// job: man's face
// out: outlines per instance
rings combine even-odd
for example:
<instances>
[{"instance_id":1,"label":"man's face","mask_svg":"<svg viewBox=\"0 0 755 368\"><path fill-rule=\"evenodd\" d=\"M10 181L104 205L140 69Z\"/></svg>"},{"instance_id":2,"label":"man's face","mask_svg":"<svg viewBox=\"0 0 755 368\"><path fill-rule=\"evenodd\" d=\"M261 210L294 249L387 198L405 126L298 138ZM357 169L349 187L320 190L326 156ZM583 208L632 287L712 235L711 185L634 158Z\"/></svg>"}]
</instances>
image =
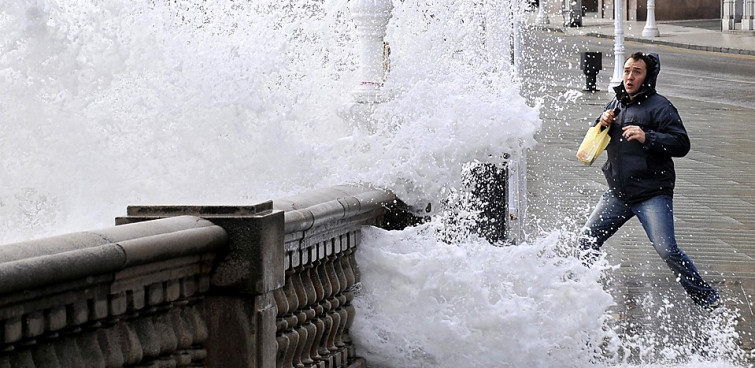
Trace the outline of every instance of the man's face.
<instances>
[{"instance_id":1,"label":"man's face","mask_svg":"<svg viewBox=\"0 0 755 368\"><path fill-rule=\"evenodd\" d=\"M629 58L624 65L623 78L624 87L630 95L636 94L639 90L647 75L647 68L646 63L642 60L636 60Z\"/></svg>"}]
</instances>

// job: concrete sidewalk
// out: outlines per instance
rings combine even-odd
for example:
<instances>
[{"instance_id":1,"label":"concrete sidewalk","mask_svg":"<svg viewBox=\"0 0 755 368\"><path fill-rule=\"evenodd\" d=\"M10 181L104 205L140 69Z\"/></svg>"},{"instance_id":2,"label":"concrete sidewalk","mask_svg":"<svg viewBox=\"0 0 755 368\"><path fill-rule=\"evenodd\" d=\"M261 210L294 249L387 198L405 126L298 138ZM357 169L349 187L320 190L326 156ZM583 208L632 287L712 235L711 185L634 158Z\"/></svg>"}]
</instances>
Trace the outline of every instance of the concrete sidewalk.
<instances>
[{"instance_id":1,"label":"concrete sidewalk","mask_svg":"<svg viewBox=\"0 0 755 368\"><path fill-rule=\"evenodd\" d=\"M755 55L755 31L723 31L710 29L711 21L698 21L656 22L660 35L652 38L641 36L646 22L630 21L624 21L624 41L632 41L707 51L747 55ZM613 39L615 34L615 25L612 19L599 18L596 13L587 13L582 19L582 27L563 27L563 17L549 16L549 24L542 26L552 30L558 30L571 35L577 35L609 38ZM535 24L536 14L529 14L528 19L529 24Z\"/></svg>"}]
</instances>

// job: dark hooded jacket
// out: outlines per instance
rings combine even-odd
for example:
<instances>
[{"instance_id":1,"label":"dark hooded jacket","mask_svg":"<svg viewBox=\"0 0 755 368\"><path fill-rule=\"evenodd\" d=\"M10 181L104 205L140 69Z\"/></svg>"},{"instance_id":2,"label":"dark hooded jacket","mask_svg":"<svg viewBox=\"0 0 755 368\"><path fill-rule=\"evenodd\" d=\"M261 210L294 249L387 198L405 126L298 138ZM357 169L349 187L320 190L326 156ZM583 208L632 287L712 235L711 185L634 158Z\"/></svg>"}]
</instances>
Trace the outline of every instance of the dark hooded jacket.
<instances>
[{"instance_id":1,"label":"dark hooded jacket","mask_svg":"<svg viewBox=\"0 0 755 368\"><path fill-rule=\"evenodd\" d=\"M648 65L649 71L640 90L632 100L622 84L614 88L617 96L606 105L606 110L617 107L621 109L616 120L610 127L609 133L611 140L607 148L607 161L602 168L610 190L619 198L628 204L637 203L662 194L672 195L675 184L675 172L672 157L682 157L690 151L690 141L677 110L666 98L656 93L655 87L660 68L660 61L656 54L648 55L655 65ZM634 141L628 141L622 137L622 128L629 125L636 125L642 128L646 136L645 144Z\"/></svg>"}]
</instances>

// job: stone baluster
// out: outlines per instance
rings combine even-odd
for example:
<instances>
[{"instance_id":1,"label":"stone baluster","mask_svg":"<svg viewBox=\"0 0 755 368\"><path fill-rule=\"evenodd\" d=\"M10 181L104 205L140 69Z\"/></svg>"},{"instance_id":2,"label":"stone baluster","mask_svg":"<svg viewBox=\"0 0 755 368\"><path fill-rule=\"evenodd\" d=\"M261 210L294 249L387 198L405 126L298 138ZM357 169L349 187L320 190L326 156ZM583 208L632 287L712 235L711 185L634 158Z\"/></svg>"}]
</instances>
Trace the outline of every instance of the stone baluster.
<instances>
[{"instance_id":1,"label":"stone baluster","mask_svg":"<svg viewBox=\"0 0 755 368\"><path fill-rule=\"evenodd\" d=\"M10 367L26 367L33 368L37 367L34 362L34 360L30 349L24 349L15 354L12 355L10 359Z\"/></svg>"},{"instance_id":2,"label":"stone baluster","mask_svg":"<svg viewBox=\"0 0 755 368\"><path fill-rule=\"evenodd\" d=\"M325 265L325 267L328 279L332 286L332 292L328 299L330 306L330 310L327 312L330 318L334 321L327 337L326 346L331 353L335 353L338 349L335 345L336 335L341 322L340 316L336 311L340 304L339 300L337 298L337 294L340 292L341 288L338 277L336 273L334 264L335 256L329 256Z\"/></svg>"},{"instance_id":3,"label":"stone baluster","mask_svg":"<svg viewBox=\"0 0 755 368\"><path fill-rule=\"evenodd\" d=\"M175 307L168 312L168 317L176 338L176 349L173 353L174 359L178 367L190 365L192 362L190 350L193 342L193 337L187 321L182 318L182 312L188 302L185 298L174 303Z\"/></svg>"},{"instance_id":4,"label":"stone baluster","mask_svg":"<svg viewBox=\"0 0 755 368\"><path fill-rule=\"evenodd\" d=\"M171 309L166 309L164 313L161 313L153 317L154 326L159 337L159 346L160 350L159 355L162 359L166 359L175 352L178 346L178 338L169 313Z\"/></svg>"},{"instance_id":5,"label":"stone baluster","mask_svg":"<svg viewBox=\"0 0 755 368\"><path fill-rule=\"evenodd\" d=\"M159 336L157 335L157 331L151 317L141 317L134 320L133 321L134 328L142 349L143 354L142 359L149 361L156 359L160 354L160 347Z\"/></svg>"},{"instance_id":6,"label":"stone baluster","mask_svg":"<svg viewBox=\"0 0 755 368\"><path fill-rule=\"evenodd\" d=\"M278 348L276 358L276 367L280 368L284 367L286 354L290 345L288 337L285 332L288 328L288 324L286 320L283 316L290 314L289 304L283 287L274 291L274 298L278 312L278 316L276 320L276 326L277 330L276 337Z\"/></svg>"},{"instance_id":7,"label":"stone baluster","mask_svg":"<svg viewBox=\"0 0 755 368\"><path fill-rule=\"evenodd\" d=\"M75 339L76 344L81 354L83 362L83 366L88 368L91 367L105 367L105 357L97 339L97 331L88 331L77 335Z\"/></svg>"},{"instance_id":8,"label":"stone baluster","mask_svg":"<svg viewBox=\"0 0 755 368\"><path fill-rule=\"evenodd\" d=\"M323 256L317 266L317 272L324 291L320 300L321 313L320 318L323 323L323 333L317 345L319 345L318 352L322 359L326 361L330 360L330 351L327 342L334 325L333 320L330 314L332 307L330 300L333 294L333 286L327 271L327 258Z\"/></svg>"},{"instance_id":9,"label":"stone baluster","mask_svg":"<svg viewBox=\"0 0 755 368\"><path fill-rule=\"evenodd\" d=\"M287 314L282 317L286 320L286 329L284 332L287 342L286 349L283 353L282 364L282 368L293 368L294 354L299 341L299 335L295 330L298 320L298 319L295 315L296 310L299 308L299 300L294 286L293 279L294 269L290 269L286 271L285 283L283 288L288 305Z\"/></svg>"},{"instance_id":10,"label":"stone baluster","mask_svg":"<svg viewBox=\"0 0 755 368\"><path fill-rule=\"evenodd\" d=\"M115 333L120 337L120 341L117 343L121 348L124 359L124 365L133 365L141 362L144 356L144 352L141 339L140 339L136 329L132 324L125 322L120 322L115 327L118 331Z\"/></svg>"},{"instance_id":11,"label":"stone baluster","mask_svg":"<svg viewBox=\"0 0 755 368\"><path fill-rule=\"evenodd\" d=\"M357 277L352 263L352 259L354 255L355 248L350 249L346 250L340 258L341 266L344 272L346 279L346 290L351 289L357 282Z\"/></svg>"},{"instance_id":12,"label":"stone baluster","mask_svg":"<svg viewBox=\"0 0 755 368\"><path fill-rule=\"evenodd\" d=\"M207 340L209 336L209 331L207 325L204 320L196 305L193 305L185 309L181 313L187 315L183 318L189 322L189 327L192 332L193 330L193 346L195 345L201 347Z\"/></svg>"},{"instance_id":13,"label":"stone baluster","mask_svg":"<svg viewBox=\"0 0 755 368\"><path fill-rule=\"evenodd\" d=\"M340 317L340 323L337 330L335 344L337 348L342 349L345 345L343 339L343 335L348 317L346 310L344 308L347 300L344 293L349 287L347 278L341 262L344 257L344 253L340 253L333 261L336 275L338 276L340 288L337 297L339 301L339 307L336 311Z\"/></svg>"},{"instance_id":14,"label":"stone baluster","mask_svg":"<svg viewBox=\"0 0 755 368\"><path fill-rule=\"evenodd\" d=\"M96 334L98 343L103 355L105 361L104 363L106 367L116 367L125 365L125 360L122 349L118 344L120 340L119 336L117 336L117 330L113 327L108 328L103 328L94 330Z\"/></svg>"},{"instance_id":15,"label":"stone baluster","mask_svg":"<svg viewBox=\"0 0 755 368\"><path fill-rule=\"evenodd\" d=\"M344 307L348 315L343 336L343 340L346 345L352 347L353 345L349 332L349 328L352 326L356 312L354 307L351 303L354 298L354 294L352 290L357 281L355 273L352 264L352 259L354 255L355 248L350 248L341 259L342 267L344 270L347 277L347 287L344 293L346 300ZM350 352L350 356L354 355L353 348Z\"/></svg>"},{"instance_id":16,"label":"stone baluster","mask_svg":"<svg viewBox=\"0 0 755 368\"><path fill-rule=\"evenodd\" d=\"M328 260L325 256L318 265L318 274L320 278L321 283L323 286L323 297L321 300L329 304L329 300L334 294L333 288L334 288L327 268ZM329 305L325 309L330 309Z\"/></svg>"},{"instance_id":17,"label":"stone baluster","mask_svg":"<svg viewBox=\"0 0 755 368\"><path fill-rule=\"evenodd\" d=\"M339 253L333 260L334 269L339 281L339 287L338 294L343 293L348 287L348 281L347 276L342 266L342 259L346 257L344 253Z\"/></svg>"},{"instance_id":18,"label":"stone baluster","mask_svg":"<svg viewBox=\"0 0 755 368\"><path fill-rule=\"evenodd\" d=\"M287 367L291 366L287 363L286 357L287 359L287 354L286 354L289 350L290 346L290 342L289 338L287 334L280 333L276 336L276 340L278 347L276 358L276 367L279 368Z\"/></svg>"},{"instance_id":19,"label":"stone baluster","mask_svg":"<svg viewBox=\"0 0 755 368\"><path fill-rule=\"evenodd\" d=\"M299 299L296 288L295 289L294 278L295 273L294 269L291 269L286 272L286 277L284 287L283 287L289 307L289 313L294 314L300 308ZM295 325L289 325L289 328L293 328Z\"/></svg>"},{"instance_id":20,"label":"stone baluster","mask_svg":"<svg viewBox=\"0 0 755 368\"><path fill-rule=\"evenodd\" d=\"M290 276L293 281L293 285L296 291L296 296L298 299L298 308L294 312L297 319L295 330L299 336L297 345L295 347L293 363L296 368L304 366L301 360L301 356L308 336L307 330L303 326L306 320L306 315L304 312L304 308L306 308L307 300L307 296L301 276L302 271L302 267L297 267Z\"/></svg>"},{"instance_id":21,"label":"stone baluster","mask_svg":"<svg viewBox=\"0 0 755 368\"><path fill-rule=\"evenodd\" d=\"M351 251L347 253L347 258L350 264L350 267L354 275L355 284L360 281L360 274L358 266L356 260L354 252L358 243L359 232L353 231L343 235L347 242L348 247Z\"/></svg>"},{"instance_id":22,"label":"stone baluster","mask_svg":"<svg viewBox=\"0 0 755 368\"><path fill-rule=\"evenodd\" d=\"M341 305L338 300L338 294L343 290L341 280L336 270L335 265L337 259L338 258L334 255L328 257L326 265L326 270L329 279L332 285L332 292L330 298L331 304L333 309L337 308Z\"/></svg>"},{"instance_id":23,"label":"stone baluster","mask_svg":"<svg viewBox=\"0 0 755 368\"><path fill-rule=\"evenodd\" d=\"M315 340L317 333L317 328L314 322L317 315L315 308L318 301L315 287L315 283L313 279L311 270L315 268L311 262L306 264L301 271L301 277L307 299L304 311L306 318L304 326L307 332L307 339L304 345L301 358L302 363L306 366L311 366L314 362L312 351L312 346L315 345Z\"/></svg>"},{"instance_id":24,"label":"stone baluster","mask_svg":"<svg viewBox=\"0 0 755 368\"><path fill-rule=\"evenodd\" d=\"M58 358L54 343L52 344L45 343L36 346L31 349L31 353L35 366L60 367L62 362ZM58 340L59 342L64 340Z\"/></svg>"},{"instance_id":25,"label":"stone baluster","mask_svg":"<svg viewBox=\"0 0 755 368\"><path fill-rule=\"evenodd\" d=\"M192 305L186 308L181 312L187 316L183 318L187 321L189 328L193 333L193 341L192 348L190 352L192 355L192 362L202 362L207 356L207 351L204 344L207 342L209 335L209 330L203 317L196 305Z\"/></svg>"},{"instance_id":26,"label":"stone baluster","mask_svg":"<svg viewBox=\"0 0 755 368\"><path fill-rule=\"evenodd\" d=\"M178 350L191 348L193 340L192 334L188 326L188 321L185 321L182 317L182 311L188 306L189 302L187 299L182 299L173 303L173 307L168 312L168 316L176 338L176 349Z\"/></svg>"},{"instance_id":27,"label":"stone baluster","mask_svg":"<svg viewBox=\"0 0 755 368\"><path fill-rule=\"evenodd\" d=\"M319 264L322 263L318 260L313 263L309 270L310 275L309 277L312 282L315 293L314 301L312 307L315 313L315 317L312 322L316 328L313 338L313 343L310 347L310 355L316 365L322 358L319 354L320 343L325 329L325 324L321 318L324 312L324 307L321 305L324 297L324 288L318 272Z\"/></svg>"},{"instance_id":28,"label":"stone baluster","mask_svg":"<svg viewBox=\"0 0 755 368\"><path fill-rule=\"evenodd\" d=\"M82 355L74 339L61 339L56 341L55 348L57 352L59 363L61 367L75 367L86 368Z\"/></svg>"}]
</instances>

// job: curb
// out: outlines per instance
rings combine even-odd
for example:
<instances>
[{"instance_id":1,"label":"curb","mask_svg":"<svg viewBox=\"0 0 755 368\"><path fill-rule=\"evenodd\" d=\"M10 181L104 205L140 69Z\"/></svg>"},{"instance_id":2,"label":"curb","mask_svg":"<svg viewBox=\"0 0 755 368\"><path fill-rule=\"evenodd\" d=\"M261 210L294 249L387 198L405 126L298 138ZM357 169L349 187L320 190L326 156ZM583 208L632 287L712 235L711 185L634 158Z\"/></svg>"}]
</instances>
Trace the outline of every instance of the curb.
<instances>
[{"instance_id":1,"label":"curb","mask_svg":"<svg viewBox=\"0 0 755 368\"><path fill-rule=\"evenodd\" d=\"M751 50L738 49L734 48L709 46L698 45L677 43L677 42L631 37L624 37L625 41L629 41L643 43L654 44L686 49L706 51L723 53L741 55L755 56L755 51ZM605 35L607 34L589 32L584 34L586 36L601 38L612 39L616 38L612 35Z\"/></svg>"},{"instance_id":2,"label":"curb","mask_svg":"<svg viewBox=\"0 0 755 368\"><path fill-rule=\"evenodd\" d=\"M755 56L755 50L750 50L733 48L687 44L677 42L624 36L624 40L628 41L666 46L685 49L704 51L723 53L737 55ZM608 35L603 33L593 32L580 33L578 34L567 31L560 27L537 25L532 25L532 27L554 32L573 35L609 39L614 39L615 35Z\"/></svg>"}]
</instances>

